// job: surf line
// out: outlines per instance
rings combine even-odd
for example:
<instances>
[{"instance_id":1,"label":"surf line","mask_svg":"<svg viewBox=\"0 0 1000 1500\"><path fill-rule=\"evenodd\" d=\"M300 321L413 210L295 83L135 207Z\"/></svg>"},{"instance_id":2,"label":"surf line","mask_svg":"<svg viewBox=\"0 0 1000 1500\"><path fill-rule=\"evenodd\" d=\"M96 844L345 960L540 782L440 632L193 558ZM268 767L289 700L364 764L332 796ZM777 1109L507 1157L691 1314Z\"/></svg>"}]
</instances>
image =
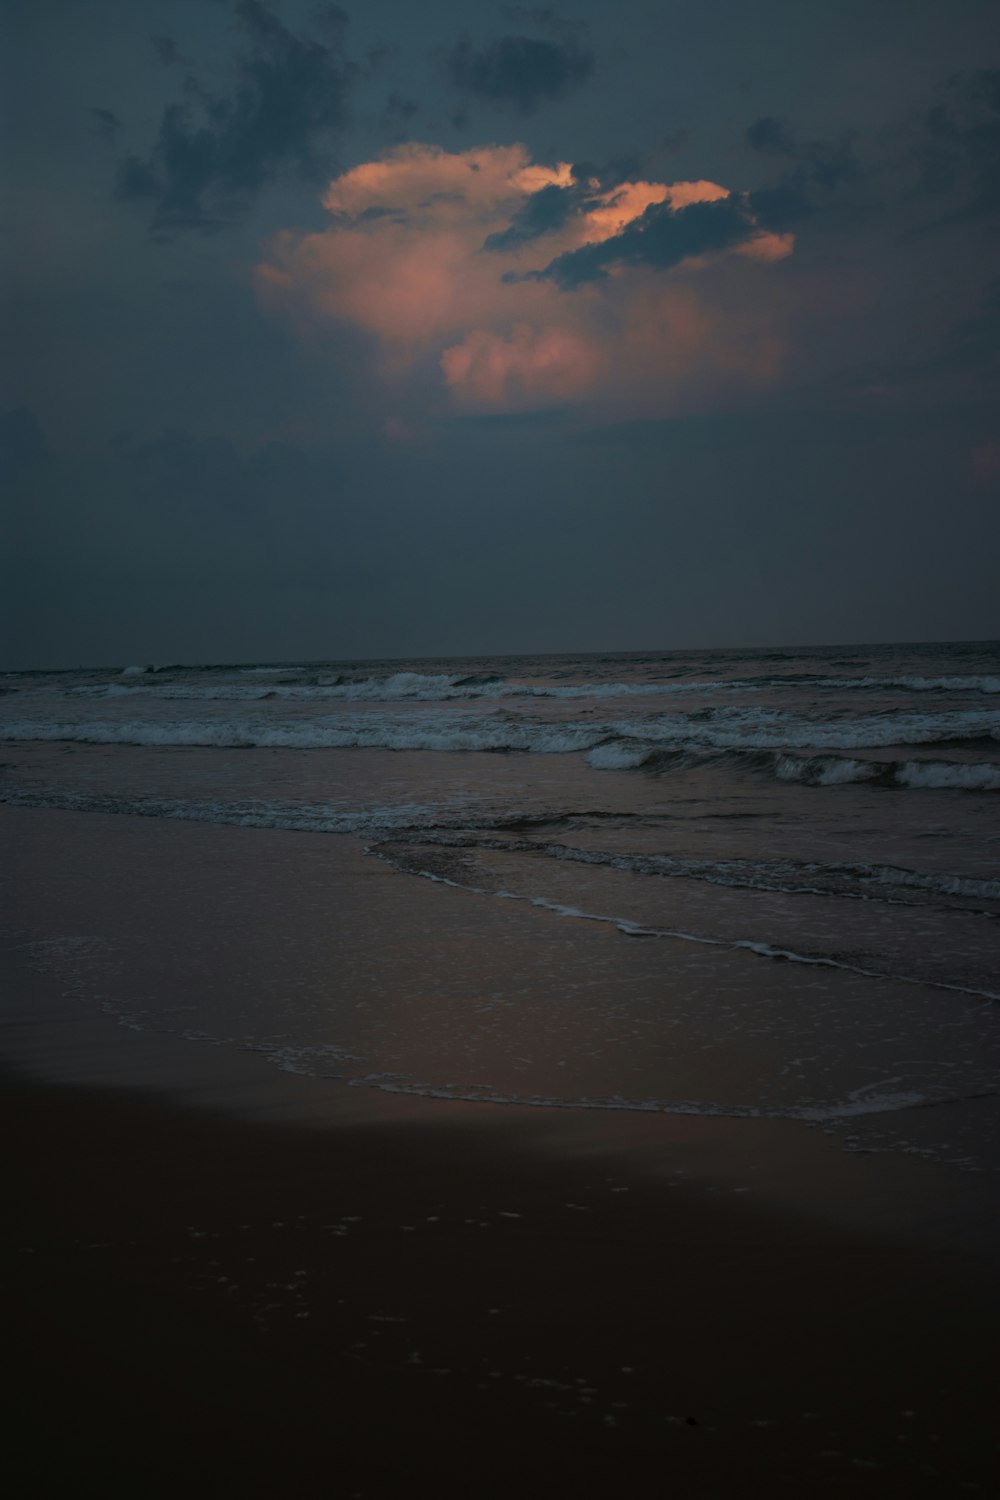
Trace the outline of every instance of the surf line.
<instances>
[{"instance_id":1,"label":"surf line","mask_svg":"<svg viewBox=\"0 0 1000 1500\"><path fill-rule=\"evenodd\" d=\"M519 902L549 911L556 915L613 926L625 936L673 940L720 948L730 951L746 951L763 958L843 971L862 977L957 993L978 999L987 1004L1000 1003L1000 994L961 985L875 970L825 957L804 955L756 940L714 938L678 930L647 927L624 918L588 912L540 897L533 897L502 889L494 890L465 884L427 870L408 870L375 846L365 846L365 853L374 855L399 873L410 874L468 893Z\"/></svg>"},{"instance_id":2,"label":"surf line","mask_svg":"<svg viewBox=\"0 0 1000 1500\"><path fill-rule=\"evenodd\" d=\"M734 866L750 862L734 860L727 862L687 861L671 856L647 856L624 853L606 855L600 851L551 842L493 837L493 830L502 831L504 824L485 825L485 833L471 824L469 830L456 832L436 827L397 830L385 841L395 844L425 844L448 848L485 848L503 852L538 854L561 861L612 868L655 878L696 880L726 888L778 893L785 895L854 900L913 909L916 903L886 894L881 890L849 891L805 885L782 884L775 880L743 878L732 872ZM1000 914L984 908L943 906L937 900L918 903L923 906L996 920L1000 919ZM938 891L916 881L899 883L902 887L935 895L964 897L962 892ZM857 867L833 865L826 868L834 875L853 874ZM581 812L581 818L593 815Z\"/></svg>"}]
</instances>

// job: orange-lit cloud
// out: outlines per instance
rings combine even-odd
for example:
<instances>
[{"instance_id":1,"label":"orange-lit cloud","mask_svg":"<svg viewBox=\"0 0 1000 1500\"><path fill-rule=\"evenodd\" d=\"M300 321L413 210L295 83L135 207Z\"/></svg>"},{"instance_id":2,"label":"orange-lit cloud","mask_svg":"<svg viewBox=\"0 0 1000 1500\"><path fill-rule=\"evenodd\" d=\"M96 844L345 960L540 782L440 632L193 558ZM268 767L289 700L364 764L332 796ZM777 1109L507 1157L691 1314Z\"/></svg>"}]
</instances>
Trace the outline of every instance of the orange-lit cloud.
<instances>
[{"instance_id":1,"label":"orange-lit cloud","mask_svg":"<svg viewBox=\"0 0 1000 1500\"><path fill-rule=\"evenodd\" d=\"M533 164L524 146L492 146L456 153L409 143L330 182L323 200L332 220L317 233L283 232L272 239L255 276L262 306L291 318L304 333L331 322L352 325L374 337L381 375L396 384L435 371L441 390L458 406L487 411L527 409L588 399L666 411L704 387L758 384L772 380L781 364L781 343L747 298L738 312L714 307L709 273L718 266L758 263L772 262L791 254L794 238L761 232L733 197L738 233L731 244L695 255L679 254L673 268L644 263L633 253L616 260L619 237L662 203L666 220L694 205L720 205L727 215L730 190L714 182L622 182L607 190L598 181L578 182L569 164ZM597 246L602 267L591 280L558 284L545 268L593 255Z\"/></svg>"}]
</instances>

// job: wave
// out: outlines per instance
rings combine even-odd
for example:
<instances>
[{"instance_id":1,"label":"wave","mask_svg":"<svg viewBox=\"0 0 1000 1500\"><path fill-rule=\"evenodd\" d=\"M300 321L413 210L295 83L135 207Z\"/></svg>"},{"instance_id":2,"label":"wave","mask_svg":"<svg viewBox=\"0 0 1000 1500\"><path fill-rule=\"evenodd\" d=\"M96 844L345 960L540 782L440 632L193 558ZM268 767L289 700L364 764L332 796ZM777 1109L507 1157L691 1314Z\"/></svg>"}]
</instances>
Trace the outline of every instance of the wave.
<instances>
[{"instance_id":1,"label":"wave","mask_svg":"<svg viewBox=\"0 0 1000 1500\"><path fill-rule=\"evenodd\" d=\"M307 678L307 668L242 668L239 677L252 680L207 683L187 681L153 682L147 680L171 669L155 667L129 667L120 676L140 680L75 686L68 691L79 696L246 701L274 697L298 701L449 701L460 699L519 697L569 701L590 699L605 700L716 693L746 693L814 689L821 691L1000 694L1000 676L977 674L934 677L902 676L847 678L823 676L808 673L709 679L663 680L648 682L588 681L568 684L519 682L494 673L426 673L406 671L357 679L341 672Z\"/></svg>"},{"instance_id":2,"label":"wave","mask_svg":"<svg viewBox=\"0 0 1000 1500\"><path fill-rule=\"evenodd\" d=\"M472 698L489 695L501 678L401 672L387 676L351 680L339 673L322 675L306 682L287 680L304 675L294 669L245 669L241 675L264 680L248 682L199 683L186 681L150 684L88 684L69 689L73 696L136 699L249 701L276 698L292 701L354 700L369 701L446 701L452 698ZM147 669L133 669L144 674Z\"/></svg>"},{"instance_id":3,"label":"wave","mask_svg":"<svg viewBox=\"0 0 1000 1500\"><path fill-rule=\"evenodd\" d=\"M678 747L688 746L721 749L863 749L932 744L1000 743L1000 714L995 710L954 710L934 713L901 711L835 718L810 716L771 709L717 707L680 715L659 714L642 720L611 725L612 734Z\"/></svg>"},{"instance_id":4,"label":"wave","mask_svg":"<svg viewBox=\"0 0 1000 1500\"><path fill-rule=\"evenodd\" d=\"M998 728L986 732L985 715L943 714L900 725L898 718L874 717L823 725L781 716L724 715L669 716L636 723L604 724L508 718L343 716L279 721L256 719L158 722L146 720L15 721L0 728L0 741L62 740L88 743L219 748L368 749L553 754L585 753L590 766L602 770L644 769L659 772L724 761L742 770L767 771L779 780L817 786L852 784L952 790L991 791L1000 789L1000 765L995 762L862 758L825 753L800 755L797 749L844 745L881 748L908 742L980 747L1000 740Z\"/></svg>"},{"instance_id":5,"label":"wave","mask_svg":"<svg viewBox=\"0 0 1000 1500\"><path fill-rule=\"evenodd\" d=\"M501 720L350 719L346 717L273 723L261 720L156 723L147 721L16 722L0 729L0 741L63 740L91 743L148 746L173 745L197 747L322 749L355 748L402 750L568 753L589 749L603 733L588 726L525 723L521 726Z\"/></svg>"},{"instance_id":6,"label":"wave","mask_svg":"<svg viewBox=\"0 0 1000 1500\"><path fill-rule=\"evenodd\" d=\"M342 674L325 675L306 682L286 680L302 674L278 671L265 673L263 669L249 669L242 675L260 677L261 681L206 684L192 682L83 684L67 690L73 696L139 699L249 701L275 698L293 701L361 701L382 702L405 701L443 702L484 698L534 698L570 701L590 699L645 698L717 691L758 691L760 685L737 680L655 683L590 682L574 684L535 684L511 681L497 674L428 674L404 671L387 676L351 680ZM134 669L135 674L144 676L155 669Z\"/></svg>"},{"instance_id":7,"label":"wave","mask_svg":"<svg viewBox=\"0 0 1000 1500\"><path fill-rule=\"evenodd\" d=\"M914 692L935 692L978 693L988 695L1000 694L1000 676L970 674L934 677L908 676L868 677L854 679L840 678L816 679L816 686L854 691L877 690L898 690Z\"/></svg>"},{"instance_id":8,"label":"wave","mask_svg":"<svg viewBox=\"0 0 1000 1500\"><path fill-rule=\"evenodd\" d=\"M52 789L6 788L0 789L0 803L12 806L159 818L252 828L370 836L396 831L433 830L469 826L469 818L436 806L406 803L344 808L333 804L282 803L251 799L229 802L212 800L194 801L170 798L63 792ZM531 821L514 814L508 822L502 819L491 822L491 826L520 827Z\"/></svg>"},{"instance_id":9,"label":"wave","mask_svg":"<svg viewBox=\"0 0 1000 1500\"><path fill-rule=\"evenodd\" d=\"M830 786L848 784L876 784L882 786L983 792L1000 790L1000 764L915 760L874 761L835 757L800 757L780 755L773 760L773 772L779 780L796 781L815 786Z\"/></svg>"},{"instance_id":10,"label":"wave","mask_svg":"<svg viewBox=\"0 0 1000 1500\"><path fill-rule=\"evenodd\" d=\"M1000 765L994 762L959 762L932 760L864 759L833 755L806 756L779 751L750 750L714 753L669 750L625 740L604 742L587 753L587 762L597 769L620 770L641 768L655 772L726 762L738 769L768 772L780 781L818 787L830 787L847 785L984 792L1000 790Z\"/></svg>"}]
</instances>

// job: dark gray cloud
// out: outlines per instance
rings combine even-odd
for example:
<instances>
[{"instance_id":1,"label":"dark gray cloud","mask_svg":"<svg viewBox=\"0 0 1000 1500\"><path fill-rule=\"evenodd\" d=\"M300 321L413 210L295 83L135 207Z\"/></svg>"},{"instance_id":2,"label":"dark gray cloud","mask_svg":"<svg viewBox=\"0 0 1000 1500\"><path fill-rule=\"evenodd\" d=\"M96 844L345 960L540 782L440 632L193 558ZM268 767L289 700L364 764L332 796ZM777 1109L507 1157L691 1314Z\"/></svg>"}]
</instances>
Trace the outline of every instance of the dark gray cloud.
<instances>
[{"instance_id":1,"label":"dark gray cloud","mask_svg":"<svg viewBox=\"0 0 1000 1500\"><path fill-rule=\"evenodd\" d=\"M386 126L399 128L407 125L419 111L419 104L413 99L394 91L388 96L383 112L383 122Z\"/></svg>"},{"instance_id":2,"label":"dark gray cloud","mask_svg":"<svg viewBox=\"0 0 1000 1500\"><path fill-rule=\"evenodd\" d=\"M529 114L540 105L560 98L589 79L594 69L594 54L573 36L563 39L542 40L521 35L504 35L476 50L467 38L461 40L448 56L447 65L450 76L456 85L496 105L514 107Z\"/></svg>"},{"instance_id":3,"label":"dark gray cloud","mask_svg":"<svg viewBox=\"0 0 1000 1500\"><path fill-rule=\"evenodd\" d=\"M745 132L745 141L756 153L785 162L781 176L750 194L751 207L764 226L777 230L787 229L834 204L862 203L911 218L904 238L955 225L988 221L1000 214L1000 68L952 75L934 102L908 121L898 119L878 135L847 130L834 140L800 141L786 120L769 114L756 119Z\"/></svg>"},{"instance_id":4,"label":"dark gray cloud","mask_svg":"<svg viewBox=\"0 0 1000 1500\"><path fill-rule=\"evenodd\" d=\"M487 236L482 248L491 252L503 252L531 242L560 227L569 220L586 212L596 204L598 195L637 175L640 165L632 158L623 157L602 168L588 162L575 164L572 169L573 182L566 186L551 184L528 196L505 230Z\"/></svg>"},{"instance_id":5,"label":"dark gray cloud","mask_svg":"<svg viewBox=\"0 0 1000 1500\"><path fill-rule=\"evenodd\" d=\"M173 39L163 35L158 35L151 38L152 47L155 60L161 67L182 66L191 66L190 60L182 55Z\"/></svg>"},{"instance_id":6,"label":"dark gray cloud","mask_svg":"<svg viewBox=\"0 0 1000 1500\"><path fill-rule=\"evenodd\" d=\"M1000 213L1000 68L953 76L949 81L942 100L923 115L923 134L913 149L913 156L919 167L921 186L930 191L961 192L964 202L922 227L934 228L950 224L990 218Z\"/></svg>"},{"instance_id":7,"label":"dark gray cloud","mask_svg":"<svg viewBox=\"0 0 1000 1500\"><path fill-rule=\"evenodd\" d=\"M328 134L345 123L347 95L355 70L343 49L344 14L336 7L325 7L321 16L329 41L292 32L258 0L241 0L233 9L245 44L236 59L236 84L231 96L215 95L190 77L185 84L186 101L166 107L155 144L147 157L127 156L120 164L117 193L122 199L149 200L156 229L212 228L236 218L269 180L288 170L312 180L329 170Z\"/></svg>"},{"instance_id":8,"label":"dark gray cloud","mask_svg":"<svg viewBox=\"0 0 1000 1500\"><path fill-rule=\"evenodd\" d=\"M573 20L559 16L551 7L531 6L513 4L502 7L501 13L506 20L516 25L527 25L543 31L562 40L580 38L586 35L590 29L585 21Z\"/></svg>"},{"instance_id":9,"label":"dark gray cloud","mask_svg":"<svg viewBox=\"0 0 1000 1500\"><path fill-rule=\"evenodd\" d=\"M811 216L828 201L829 195L847 183L861 181L872 168L863 164L858 151L855 133L847 130L835 140L799 141L785 120L772 116L761 116L745 131L745 140L752 149L766 156L784 158L790 165L778 180L750 194L750 207L763 227L781 232Z\"/></svg>"},{"instance_id":10,"label":"dark gray cloud","mask_svg":"<svg viewBox=\"0 0 1000 1500\"><path fill-rule=\"evenodd\" d=\"M765 228L780 233L795 227L818 211L815 198L808 180L802 173L792 173L776 184L756 190L748 195L748 201L757 220Z\"/></svg>"},{"instance_id":11,"label":"dark gray cloud","mask_svg":"<svg viewBox=\"0 0 1000 1500\"><path fill-rule=\"evenodd\" d=\"M96 133L106 140L114 142L122 128L122 121L110 110L98 107L92 107L86 110L92 121Z\"/></svg>"},{"instance_id":12,"label":"dark gray cloud","mask_svg":"<svg viewBox=\"0 0 1000 1500\"><path fill-rule=\"evenodd\" d=\"M692 256L729 248L749 238L756 230L743 199L735 195L717 201L697 203L675 210L665 203L653 204L615 236L602 242L587 245L559 256L541 271L523 274L511 273L507 279L551 279L565 289L603 279L612 265L636 265L667 269Z\"/></svg>"},{"instance_id":13,"label":"dark gray cloud","mask_svg":"<svg viewBox=\"0 0 1000 1500\"><path fill-rule=\"evenodd\" d=\"M559 227L581 210L593 195L585 185L576 182L568 187L549 185L530 195L512 220L508 228L488 236L483 245L484 250L494 252L507 251L530 242Z\"/></svg>"},{"instance_id":14,"label":"dark gray cloud","mask_svg":"<svg viewBox=\"0 0 1000 1500\"><path fill-rule=\"evenodd\" d=\"M772 116L762 116L746 130L746 142L755 150L768 154L787 155L795 155L795 146L794 139L789 128L785 122Z\"/></svg>"},{"instance_id":15,"label":"dark gray cloud","mask_svg":"<svg viewBox=\"0 0 1000 1500\"><path fill-rule=\"evenodd\" d=\"M311 19L316 29L327 37L337 47L344 45L349 18L348 12L334 2L315 6L311 13ZM376 44L372 51L380 51L385 44Z\"/></svg>"},{"instance_id":16,"label":"dark gray cloud","mask_svg":"<svg viewBox=\"0 0 1000 1500\"><path fill-rule=\"evenodd\" d=\"M664 133L660 141L660 149L670 153L679 151L689 144L691 139L691 133L686 127L677 127Z\"/></svg>"}]
</instances>

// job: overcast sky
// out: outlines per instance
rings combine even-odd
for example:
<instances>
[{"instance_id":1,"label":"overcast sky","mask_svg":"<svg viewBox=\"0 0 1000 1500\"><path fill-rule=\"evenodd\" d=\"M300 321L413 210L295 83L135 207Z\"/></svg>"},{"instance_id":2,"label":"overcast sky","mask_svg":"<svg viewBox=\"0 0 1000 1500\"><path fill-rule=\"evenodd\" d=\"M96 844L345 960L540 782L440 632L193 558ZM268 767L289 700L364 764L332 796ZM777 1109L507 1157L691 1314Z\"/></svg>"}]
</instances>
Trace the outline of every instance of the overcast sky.
<instances>
[{"instance_id":1,"label":"overcast sky","mask_svg":"<svg viewBox=\"0 0 1000 1500\"><path fill-rule=\"evenodd\" d=\"M3 0L3 297L1 666L275 659L985 638L1000 636L1000 21L995 0L625 0L546 7L393 0L342 7L306 0Z\"/></svg>"}]
</instances>

